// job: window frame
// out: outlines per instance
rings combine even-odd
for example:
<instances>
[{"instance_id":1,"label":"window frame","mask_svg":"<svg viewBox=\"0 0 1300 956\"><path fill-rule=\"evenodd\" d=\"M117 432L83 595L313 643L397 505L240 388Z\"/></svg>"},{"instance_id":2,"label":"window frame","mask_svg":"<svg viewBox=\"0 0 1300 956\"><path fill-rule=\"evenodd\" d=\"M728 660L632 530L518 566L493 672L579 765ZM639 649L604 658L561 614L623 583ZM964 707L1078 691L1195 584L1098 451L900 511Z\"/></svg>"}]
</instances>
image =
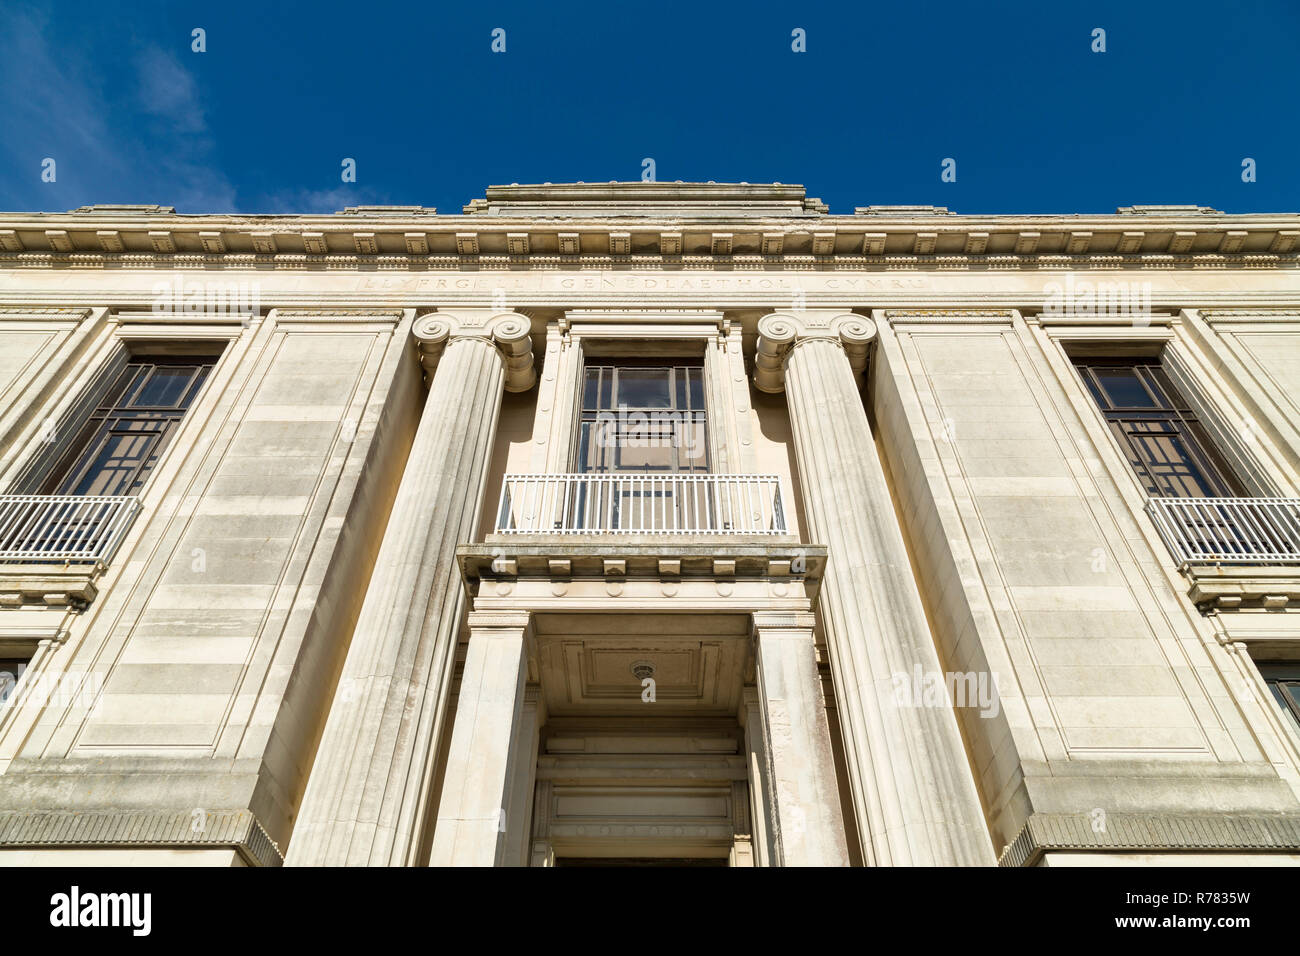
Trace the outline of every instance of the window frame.
<instances>
[{"instance_id":1,"label":"window frame","mask_svg":"<svg viewBox=\"0 0 1300 956\"><path fill-rule=\"evenodd\" d=\"M713 432L710 410L707 362L705 356L669 355L659 358L626 358L615 355L584 355L578 371L574 421L568 459L569 472L583 474L676 476L712 474L714 465ZM638 466L625 468L618 467L595 470L588 466L589 454L583 455L588 424L598 423L600 414L620 415L624 412L652 416L656 413L683 414L689 416L687 422L692 427L698 422L702 427L701 442L703 464L682 467L681 441L673 441L672 465L664 470ZM618 406L620 372L639 368L656 368L669 370L668 394L669 406ZM688 373L684 389L686 408L679 407L679 374L684 371L698 373L700 408L695 408L693 401L693 385ZM602 370L597 384L595 406L587 406L588 372L593 369ZM606 369L610 371L609 408L602 407ZM673 438L678 438L680 425L673 426Z\"/></svg>"},{"instance_id":2,"label":"window frame","mask_svg":"<svg viewBox=\"0 0 1300 956\"><path fill-rule=\"evenodd\" d=\"M1257 668L1264 683L1277 706L1291 722L1290 727L1300 737L1300 662L1272 661L1256 662ZM1297 695L1278 689L1280 684L1294 685L1297 689Z\"/></svg>"},{"instance_id":3,"label":"window frame","mask_svg":"<svg viewBox=\"0 0 1300 956\"><path fill-rule=\"evenodd\" d=\"M109 381L99 383L103 391L77 423L67 423L74 436L55 456L36 487L36 494L82 496L105 493L82 487L87 477L113 439L132 435L151 436L153 441L114 491L114 496L140 495L178 434L190 410L198 403L221 358L221 353L210 348L201 350L157 352L145 349L128 353L118 367L108 367ZM159 368L186 367L195 369L171 405L133 405L154 378ZM160 427L133 429L134 424Z\"/></svg>"},{"instance_id":4,"label":"window frame","mask_svg":"<svg viewBox=\"0 0 1300 956\"><path fill-rule=\"evenodd\" d=\"M1097 410L1135 478L1147 497L1249 497L1245 484L1216 445L1196 411L1178 389L1163 360L1163 354L1095 354L1090 350L1085 354L1068 355L1069 360L1093 407ZM1152 471L1152 458L1134 436L1166 434L1179 444L1188 475L1205 493L1196 495L1178 494L1174 476ZM1136 383L1152 400L1150 405L1123 405L1116 402L1098 372L1108 368L1130 370ZM1168 430L1136 429L1137 425L1153 426L1166 425Z\"/></svg>"}]
</instances>

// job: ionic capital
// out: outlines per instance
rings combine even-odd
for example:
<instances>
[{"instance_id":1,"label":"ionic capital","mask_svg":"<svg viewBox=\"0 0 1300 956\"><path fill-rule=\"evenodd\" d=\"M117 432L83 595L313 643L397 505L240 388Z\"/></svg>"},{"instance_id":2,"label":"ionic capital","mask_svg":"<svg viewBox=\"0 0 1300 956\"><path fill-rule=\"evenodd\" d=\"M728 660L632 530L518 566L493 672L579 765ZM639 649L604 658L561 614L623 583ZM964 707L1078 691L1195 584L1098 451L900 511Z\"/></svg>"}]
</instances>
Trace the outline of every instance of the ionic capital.
<instances>
[{"instance_id":1,"label":"ionic capital","mask_svg":"<svg viewBox=\"0 0 1300 956\"><path fill-rule=\"evenodd\" d=\"M530 318L521 314L488 309L440 310L418 318L412 327L412 333L420 349L422 366L430 375L434 372L448 342L464 338L480 339L492 344L502 353L506 366L505 390L512 392L526 391L535 384L536 376L533 361Z\"/></svg>"},{"instance_id":2,"label":"ionic capital","mask_svg":"<svg viewBox=\"0 0 1300 956\"><path fill-rule=\"evenodd\" d=\"M866 367L869 346L877 331L872 318L838 309L787 310L769 314L759 320L754 377L755 385L761 392L776 393L783 391L785 386L785 359L790 350L801 341L812 339L825 339L835 341L843 347L855 375L861 374Z\"/></svg>"}]
</instances>

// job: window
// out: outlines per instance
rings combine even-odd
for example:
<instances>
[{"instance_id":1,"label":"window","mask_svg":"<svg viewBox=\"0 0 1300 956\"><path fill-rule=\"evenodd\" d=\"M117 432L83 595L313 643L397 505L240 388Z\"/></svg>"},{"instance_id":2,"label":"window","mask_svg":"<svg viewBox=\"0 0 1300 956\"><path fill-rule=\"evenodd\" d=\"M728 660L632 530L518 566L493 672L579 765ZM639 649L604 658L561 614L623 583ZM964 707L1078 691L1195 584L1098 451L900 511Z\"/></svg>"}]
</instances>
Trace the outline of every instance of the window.
<instances>
[{"instance_id":1,"label":"window","mask_svg":"<svg viewBox=\"0 0 1300 956\"><path fill-rule=\"evenodd\" d=\"M1276 702L1287 715L1294 729L1300 732L1300 666L1292 664L1260 664L1259 669Z\"/></svg>"},{"instance_id":2,"label":"window","mask_svg":"<svg viewBox=\"0 0 1300 956\"><path fill-rule=\"evenodd\" d=\"M575 453L576 472L697 473L708 472L707 422L702 365L696 364L628 363L616 365L587 365L584 370L581 415Z\"/></svg>"},{"instance_id":3,"label":"window","mask_svg":"<svg viewBox=\"0 0 1300 956\"><path fill-rule=\"evenodd\" d=\"M1157 357L1126 359L1075 359L1075 365L1090 393L1098 405L1149 496L1159 498L1242 497L1240 484L1216 450L1192 409L1179 394Z\"/></svg>"},{"instance_id":4,"label":"window","mask_svg":"<svg viewBox=\"0 0 1300 956\"><path fill-rule=\"evenodd\" d=\"M12 695L28 664L28 659L10 658L8 659L0 659L0 706L4 705Z\"/></svg>"},{"instance_id":5,"label":"window","mask_svg":"<svg viewBox=\"0 0 1300 956\"><path fill-rule=\"evenodd\" d=\"M215 363L215 356L141 356L132 356L90 416L69 452L40 489L42 494L88 496L124 496L136 494L145 483Z\"/></svg>"}]
</instances>

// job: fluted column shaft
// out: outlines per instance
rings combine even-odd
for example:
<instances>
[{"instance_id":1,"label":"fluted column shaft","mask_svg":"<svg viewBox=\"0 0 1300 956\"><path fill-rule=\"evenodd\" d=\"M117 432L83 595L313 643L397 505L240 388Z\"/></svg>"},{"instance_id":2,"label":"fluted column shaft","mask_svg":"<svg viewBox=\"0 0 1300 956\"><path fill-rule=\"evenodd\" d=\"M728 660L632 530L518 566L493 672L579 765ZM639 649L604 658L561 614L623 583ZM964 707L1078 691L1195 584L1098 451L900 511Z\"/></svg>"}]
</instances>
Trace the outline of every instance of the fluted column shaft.
<instances>
[{"instance_id":1,"label":"fluted column shaft","mask_svg":"<svg viewBox=\"0 0 1300 956\"><path fill-rule=\"evenodd\" d=\"M455 560L455 545L470 539L477 525L507 371L507 361L488 332L449 337L445 326L436 342L448 341L436 368L373 571L287 855L289 865L414 865L431 809L430 792L465 598Z\"/></svg>"},{"instance_id":2,"label":"fluted column shaft","mask_svg":"<svg viewBox=\"0 0 1300 956\"><path fill-rule=\"evenodd\" d=\"M905 704L895 698L894 674L942 673L849 356L836 336L814 335L794 342L784 360L784 380L802 485L809 540L829 546L828 562L820 594L819 610L829 648L856 818L866 860L873 865L977 865L994 863L986 826L954 713L948 708Z\"/></svg>"}]
</instances>

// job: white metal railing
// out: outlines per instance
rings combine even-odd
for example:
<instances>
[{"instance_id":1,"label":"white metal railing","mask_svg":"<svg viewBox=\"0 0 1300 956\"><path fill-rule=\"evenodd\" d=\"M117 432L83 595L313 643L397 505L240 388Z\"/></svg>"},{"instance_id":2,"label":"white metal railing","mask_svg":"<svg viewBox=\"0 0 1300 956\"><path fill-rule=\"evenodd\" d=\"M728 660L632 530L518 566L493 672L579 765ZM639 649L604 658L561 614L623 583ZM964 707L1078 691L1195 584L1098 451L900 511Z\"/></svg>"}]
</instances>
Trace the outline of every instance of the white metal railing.
<instances>
[{"instance_id":1,"label":"white metal railing","mask_svg":"<svg viewBox=\"0 0 1300 956\"><path fill-rule=\"evenodd\" d=\"M532 534L628 534L641 533L778 535L787 533L780 477L769 475L584 473L505 475L496 525L497 533Z\"/></svg>"},{"instance_id":2,"label":"white metal railing","mask_svg":"<svg viewBox=\"0 0 1300 956\"><path fill-rule=\"evenodd\" d=\"M127 496L0 495L0 562L108 563L140 508L139 498Z\"/></svg>"},{"instance_id":3,"label":"white metal railing","mask_svg":"<svg viewBox=\"0 0 1300 956\"><path fill-rule=\"evenodd\" d=\"M1300 564L1300 499L1288 498L1150 498L1146 507L1163 538L1180 565L1223 563L1252 564Z\"/></svg>"}]
</instances>

